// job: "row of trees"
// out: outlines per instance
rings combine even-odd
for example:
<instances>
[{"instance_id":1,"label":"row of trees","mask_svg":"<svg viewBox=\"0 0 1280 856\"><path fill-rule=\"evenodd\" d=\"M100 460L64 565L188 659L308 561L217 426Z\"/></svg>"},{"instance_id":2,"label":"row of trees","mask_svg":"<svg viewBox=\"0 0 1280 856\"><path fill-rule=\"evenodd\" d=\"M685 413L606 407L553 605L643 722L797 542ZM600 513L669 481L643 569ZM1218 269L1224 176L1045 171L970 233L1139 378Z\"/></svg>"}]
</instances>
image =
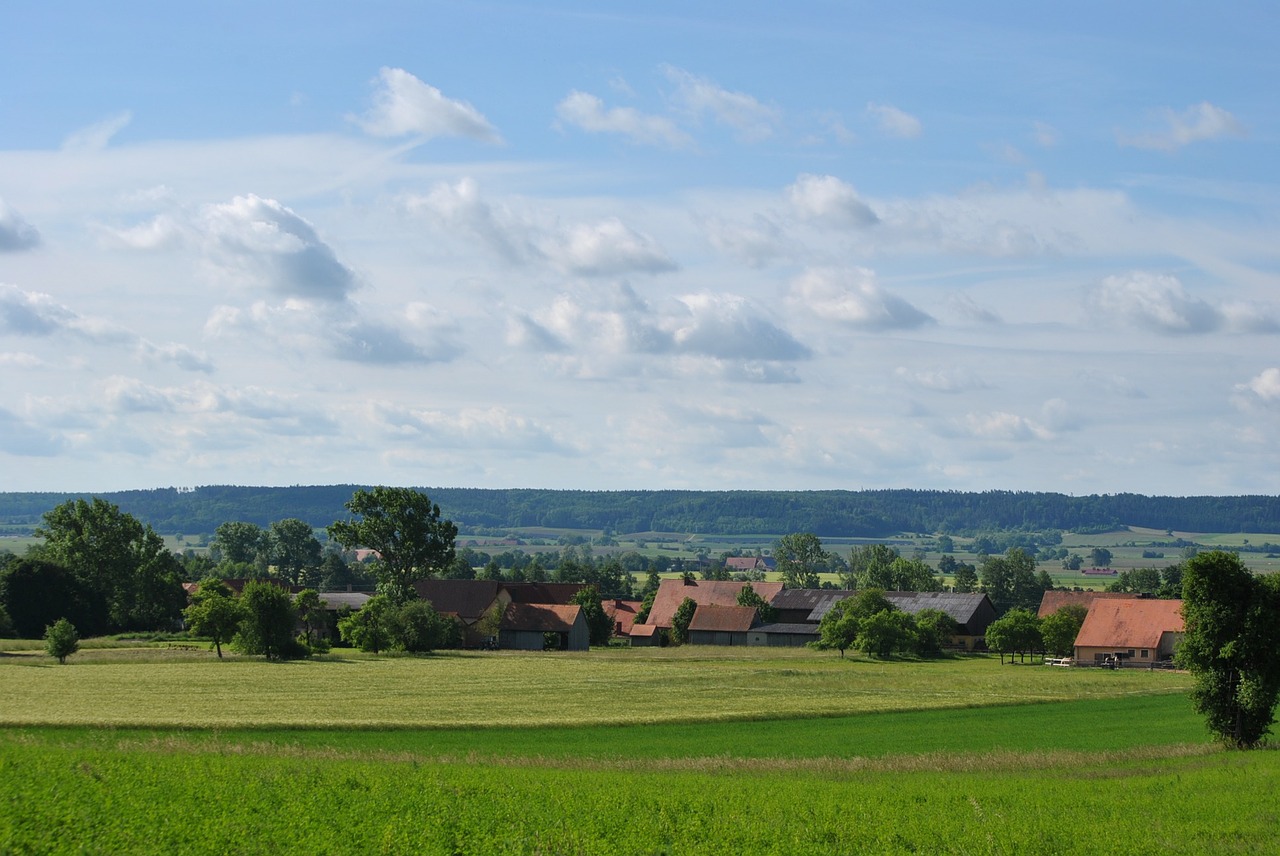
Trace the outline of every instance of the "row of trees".
<instances>
[{"instance_id":1,"label":"row of trees","mask_svg":"<svg viewBox=\"0 0 1280 856\"><path fill-rule=\"evenodd\" d=\"M957 632L956 622L944 612L934 609L921 610L913 615L900 610L885 598L883 589L870 588L859 591L857 595L835 602L819 623L818 648L839 650L842 658L847 649L852 648L883 658L898 654L912 653L924 657L940 656L944 647Z\"/></svg>"}]
</instances>

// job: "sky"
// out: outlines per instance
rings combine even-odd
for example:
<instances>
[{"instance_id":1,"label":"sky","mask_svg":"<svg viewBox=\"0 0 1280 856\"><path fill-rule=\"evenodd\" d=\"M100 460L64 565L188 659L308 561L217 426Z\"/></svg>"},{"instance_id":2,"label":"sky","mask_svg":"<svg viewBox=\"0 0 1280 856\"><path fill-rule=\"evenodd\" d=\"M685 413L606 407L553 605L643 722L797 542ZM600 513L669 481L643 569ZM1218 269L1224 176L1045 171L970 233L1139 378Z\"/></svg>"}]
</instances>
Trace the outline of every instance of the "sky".
<instances>
[{"instance_id":1,"label":"sky","mask_svg":"<svg viewBox=\"0 0 1280 856\"><path fill-rule=\"evenodd\" d=\"M1280 7L1268 2L894 3L323 2L7 2L0 14L0 491L102 491L216 484L275 485L347 483L503 488L770 490L905 488L1195 495L1275 494L1280 463L1280 51Z\"/></svg>"}]
</instances>

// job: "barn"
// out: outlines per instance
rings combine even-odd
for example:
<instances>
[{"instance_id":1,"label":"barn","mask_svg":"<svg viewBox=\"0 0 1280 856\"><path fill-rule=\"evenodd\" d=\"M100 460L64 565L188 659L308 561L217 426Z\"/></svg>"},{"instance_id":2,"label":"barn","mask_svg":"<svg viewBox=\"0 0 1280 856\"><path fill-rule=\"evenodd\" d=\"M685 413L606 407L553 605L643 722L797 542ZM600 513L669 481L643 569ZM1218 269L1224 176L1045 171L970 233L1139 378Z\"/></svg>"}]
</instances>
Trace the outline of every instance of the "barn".
<instances>
[{"instance_id":1,"label":"barn","mask_svg":"<svg viewBox=\"0 0 1280 856\"><path fill-rule=\"evenodd\" d=\"M589 633L585 617L580 606L572 605L529 603L509 603L502 617L498 639L498 647L502 649L533 651L552 650L575 651L587 651L589 647Z\"/></svg>"},{"instance_id":2,"label":"barn","mask_svg":"<svg viewBox=\"0 0 1280 856\"><path fill-rule=\"evenodd\" d=\"M746 646L748 642L748 632L755 620L756 612L755 607L733 606L721 606L706 604L698 606L688 626L688 640L690 644L733 646Z\"/></svg>"}]
</instances>

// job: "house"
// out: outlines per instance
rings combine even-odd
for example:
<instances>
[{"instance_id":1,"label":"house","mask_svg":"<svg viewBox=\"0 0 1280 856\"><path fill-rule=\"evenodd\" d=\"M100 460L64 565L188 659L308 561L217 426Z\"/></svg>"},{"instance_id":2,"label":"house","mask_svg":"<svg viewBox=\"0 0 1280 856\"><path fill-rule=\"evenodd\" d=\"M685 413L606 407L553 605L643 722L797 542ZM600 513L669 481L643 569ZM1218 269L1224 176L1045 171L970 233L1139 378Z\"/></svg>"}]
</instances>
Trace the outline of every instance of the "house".
<instances>
[{"instance_id":1,"label":"house","mask_svg":"<svg viewBox=\"0 0 1280 856\"><path fill-rule=\"evenodd\" d=\"M712 581L675 578L662 580L656 594L646 623L664 629L671 628L671 619L685 598L690 598L700 606L737 606L737 598L744 585L750 585L768 604L782 591L782 582L760 582Z\"/></svg>"},{"instance_id":2,"label":"house","mask_svg":"<svg viewBox=\"0 0 1280 856\"><path fill-rule=\"evenodd\" d=\"M957 623L958 629L951 643L971 651L977 648L985 648L985 630L997 618L995 608L988 596L984 593L940 592L885 592L886 599L900 610L914 615L925 609L937 609L947 614Z\"/></svg>"},{"instance_id":3,"label":"house","mask_svg":"<svg viewBox=\"0 0 1280 856\"><path fill-rule=\"evenodd\" d=\"M602 610L610 621L613 628L612 634L617 637L629 637L636 617L643 605L641 601L614 599L601 600Z\"/></svg>"},{"instance_id":4,"label":"house","mask_svg":"<svg viewBox=\"0 0 1280 856\"><path fill-rule=\"evenodd\" d=\"M755 571L766 572L774 570L777 563L772 559L760 557L749 557L726 557L724 563L725 569L735 573L743 573Z\"/></svg>"},{"instance_id":5,"label":"house","mask_svg":"<svg viewBox=\"0 0 1280 856\"><path fill-rule=\"evenodd\" d=\"M1101 663L1109 658L1133 664L1146 664L1170 660L1185 634L1181 600L1165 600L1145 598L1096 598L1092 602L1075 642L1075 659L1077 664Z\"/></svg>"},{"instance_id":6,"label":"house","mask_svg":"<svg viewBox=\"0 0 1280 856\"><path fill-rule=\"evenodd\" d=\"M512 603L535 605L568 605L573 596L585 586L577 583L508 582L493 580L428 579L416 581L414 587L419 597L431 603L437 612L455 615L462 626L463 647L483 647L495 643L494 630L502 625L500 620ZM545 632L560 632L558 621L551 621ZM489 621L482 622L488 615Z\"/></svg>"},{"instance_id":7,"label":"house","mask_svg":"<svg viewBox=\"0 0 1280 856\"><path fill-rule=\"evenodd\" d=\"M893 606L913 616L924 609L937 609L949 615L958 624L958 631L950 643L968 650L985 647L985 630L996 617L996 611L986 593L934 592L903 592L887 591L883 595ZM794 622L806 606L812 604L812 608L803 622L817 624L836 602L857 595L856 591L842 590L785 590L773 604L782 607L779 612L779 622Z\"/></svg>"},{"instance_id":8,"label":"house","mask_svg":"<svg viewBox=\"0 0 1280 856\"><path fill-rule=\"evenodd\" d=\"M814 623L786 623L780 622L753 627L748 632L748 645L774 647L802 647L818 640L820 634L818 625Z\"/></svg>"},{"instance_id":9,"label":"house","mask_svg":"<svg viewBox=\"0 0 1280 856\"><path fill-rule=\"evenodd\" d=\"M688 629L688 640L690 644L744 646L748 644L748 632L756 619L756 608L747 606L724 606L709 604L700 604L691 618Z\"/></svg>"},{"instance_id":10,"label":"house","mask_svg":"<svg viewBox=\"0 0 1280 856\"><path fill-rule=\"evenodd\" d=\"M503 649L533 651L551 650L574 651L587 651L589 647L589 633L585 617L579 605L513 602L508 604L501 619L498 646Z\"/></svg>"},{"instance_id":11,"label":"house","mask_svg":"<svg viewBox=\"0 0 1280 856\"><path fill-rule=\"evenodd\" d=\"M1139 595L1132 593L1093 591L1072 591L1048 590L1044 592L1037 616L1042 619L1066 605L1081 605L1087 609L1094 600L1099 598L1108 599L1121 599L1138 597Z\"/></svg>"}]
</instances>

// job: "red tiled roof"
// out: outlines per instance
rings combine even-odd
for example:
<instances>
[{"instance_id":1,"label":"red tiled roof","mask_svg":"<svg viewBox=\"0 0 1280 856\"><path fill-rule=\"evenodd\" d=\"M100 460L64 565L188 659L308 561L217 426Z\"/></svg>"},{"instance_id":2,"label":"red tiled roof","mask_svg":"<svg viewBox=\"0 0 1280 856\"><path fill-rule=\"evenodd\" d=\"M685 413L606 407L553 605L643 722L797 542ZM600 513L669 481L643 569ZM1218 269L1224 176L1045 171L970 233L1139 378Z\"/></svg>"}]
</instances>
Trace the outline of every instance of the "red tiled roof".
<instances>
[{"instance_id":1,"label":"red tiled roof","mask_svg":"<svg viewBox=\"0 0 1280 856\"><path fill-rule=\"evenodd\" d=\"M617 599L610 599L601 601L602 609L612 624L616 635L625 636L630 635L635 618L642 606L642 602Z\"/></svg>"},{"instance_id":2,"label":"red tiled roof","mask_svg":"<svg viewBox=\"0 0 1280 856\"><path fill-rule=\"evenodd\" d=\"M743 571L748 570L753 570L759 567L763 567L761 560L757 557L727 557L725 560L725 568L731 570Z\"/></svg>"},{"instance_id":3,"label":"red tiled roof","mask_svg":"<svg viewBox=\"0 0 1280 856\"><path fill-rule=\"evenodd\" d=\"M430 602L437 612L454 612L465 621L470 622L478 620L497 598L500 582L489 580L428 579L415 581L414 585L419 597Z\"/></svg>"},{"instance_id":4,"label":"red tiled roof","mask_svg":"<svg viewBox=\"0 0 1280 856\"><path fill-rule=\"evenodd\" d=\"M632 637L651 637L656 635L660 629L656 626L644 624L635 624L631 629L629 635Z\"/></svg>"},{"instance_id":5,"label":"red tiled roof","mask_svg":"<svg viewBox=\"0 0 1280 856\"><path fill-rule=\"evenodd\" d=\"M500 630L555 632L569 632L581 616L581 607L577 605L519 603L514 602L508 605L500 626Z\"/></svg>"},{"instance_id":6,"label":"red tiled roof","mask_svg":"<svg viewBox=\"0 0 1280 856\"><path fill-rule=\"evenodd\" d=\"M1078 604L1087 607L1096 599L1131 599L1137 596L1132 593L1089 591L1063 591L1049 590L1044 592L1037 616L1043 618L1055 612L1062 607L1071 604Z\"/></svg>"},{"instance_id":7,"label":"red tiled roof","mask_svg":"<svg viewBox=\"0 0 1280 856\"><path fill-rule=\"evenodd\" d=\"M734 632L742 632L750 629L756 617L755 607L733 606L699 605L689 624L689 631Z\"/></svg>"},{"instance_id":8,"label":"red tiled roof","mask_svg":"<svg viewBox=\"0 0 1280 856\"><path fill-rule=\"evenodd\" d=\"M1144 598L1110 599L1097 598L1090 604L1088 613L1075 642L1075 647L1094 648L1158 648L1163 632L1184 632L1181 600L1163 600Z\"/></svg>"},{"instance_id":9,"label":"red tiled roof","mask_svg":"<svg viewBox=\"0 0 1280 856\"><path fill-rule=\"evenodd\" d=\"M661 582L648 618L647 623L660 627L670 628L672 616L686 597L691 598L699 605L737 606L737 597L744 585L749 585L768 603L782 591L783 584L779 582L694 581L686 582L682 579L665 579Z\"/></svg>"}]
</instances>

